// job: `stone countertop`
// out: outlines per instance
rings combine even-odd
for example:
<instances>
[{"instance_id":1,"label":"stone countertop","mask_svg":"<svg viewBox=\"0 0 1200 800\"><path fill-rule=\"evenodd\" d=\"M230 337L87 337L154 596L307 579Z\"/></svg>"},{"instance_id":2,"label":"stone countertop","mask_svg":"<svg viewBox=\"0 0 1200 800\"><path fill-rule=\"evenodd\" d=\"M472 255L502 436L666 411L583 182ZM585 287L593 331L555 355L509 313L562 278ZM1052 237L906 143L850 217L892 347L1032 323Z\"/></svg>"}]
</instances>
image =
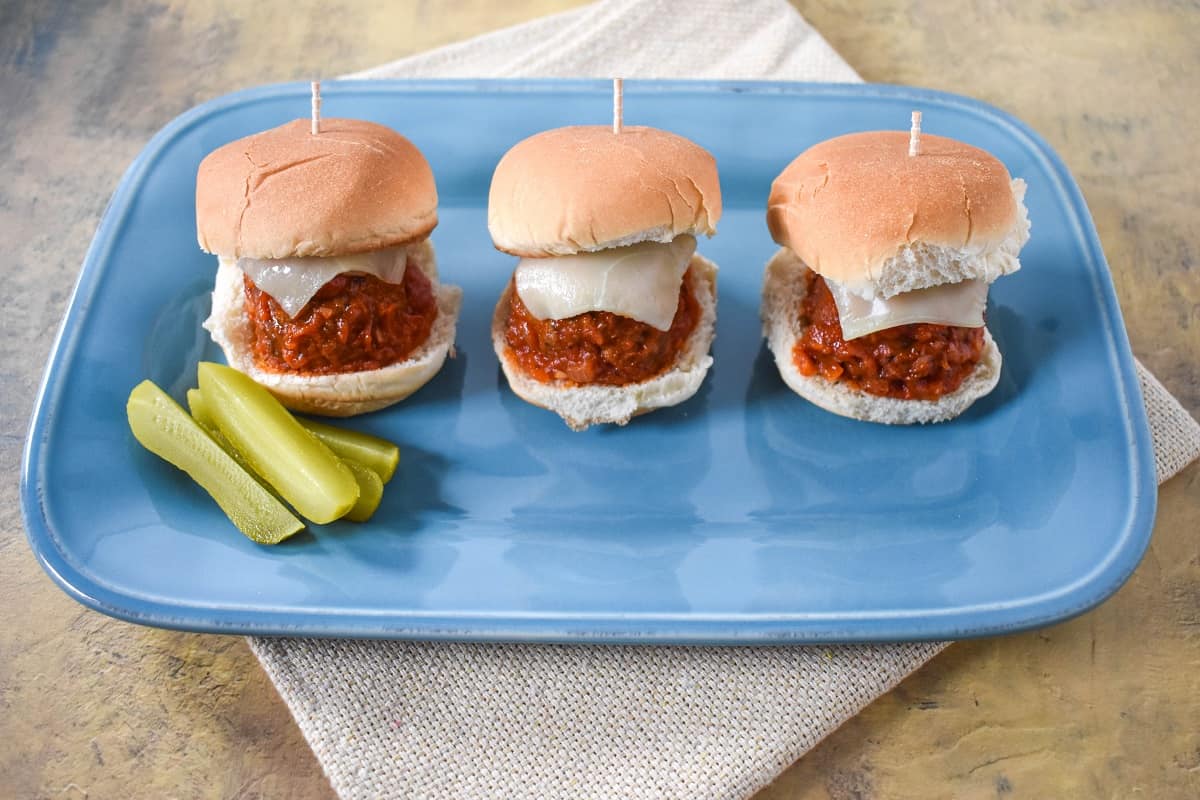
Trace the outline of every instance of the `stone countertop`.
<instances>
[{"instance_id":1,"label":"stone countertop","mask_svg":"<svg viewBox=\"0 0 1200 800\"><path fill-rule=\"evenodd\" d=\"M9 249L1 274L0 480L0 795L21 798L179 797L183 798L332 797L318 765L242 639L161 631L121 623L75 605L42 574L24 541L16 486L20 453L41 370L99 215L126 166L160 126L196 103L248 85L349 72L570 6L569 0L384 3L372 10L314 0L76 3L52 0L0 5L0 150L7 178L0 188L0 239ZM1093 612L1039 632L957 644L831 736L761 793L763 799L910 797L1196 797L1200 790L1200 468L1196 464L1161 488L1155 535L1141 567L1115 597ZM1011 111L1044 135L1072 169L1086 195L1112 270L1134 351L1195 416L1200 410L1200 176L1194 154L1200 143L1200 10L1190 4L1068 1L1043 9L973 0L946 8L917 0L881 0L869 4L816 0L797 6L867 80L918 85L972 95Z\"/></svg>"}]
</instances>

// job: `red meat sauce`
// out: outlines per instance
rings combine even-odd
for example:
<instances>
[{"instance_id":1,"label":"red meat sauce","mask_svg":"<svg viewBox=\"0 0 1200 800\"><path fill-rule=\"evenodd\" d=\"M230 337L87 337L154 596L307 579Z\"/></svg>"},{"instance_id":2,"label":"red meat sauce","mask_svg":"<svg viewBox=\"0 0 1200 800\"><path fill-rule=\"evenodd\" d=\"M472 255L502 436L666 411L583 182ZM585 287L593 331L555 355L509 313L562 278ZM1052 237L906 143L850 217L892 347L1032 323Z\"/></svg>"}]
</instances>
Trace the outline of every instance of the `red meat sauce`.
<instances>
[{"instance_id":1,"label":"red meat sauce","mask_svg":"<svg viewBox=\"0 0 1200 800\"><path fill-rule=\"evenodd\" d=\"M512 286L510 293L510 311L504 339L514 358L525 373L542 382L567 382L579 385L593 384L620 386L645 381L669 369L699 320L700 306L689 287L689 280L686 276L680 288L678 306L670 328L664 332L648 324L604 311L594 311L559 320L541 320L531 314Z\"/></svg>"},{"instance_id":2,"label":"red meat sauce","mask_svg":"<svg viewBox=\"0 0 1200 800\"><path fill-rule=\"evenodd\" d=\"M984 329L919 323L893 327L848 341L843 340L837 307L823 278L811 272L807 275L807 291L799 309L803 333L794 348L793 359L801 374L810 377L818 375L831 382L840 382L873 395L910 400L935 400L958 389L980 361L984 344Z\"/></svg>"},{"instance_id":3,"label":"red meat sauce","mask_svg":"<svg viewBox=\"0 0 1200 800\"><path fill-rule=\"evenodd\" d=\"M252 332L252 352L256 365L265 371L318 375L377 369L404 360L428 338L438 312L432 281L410 260L401 284L390 284L370 275L343 273L325 284L295 316L290 318L274 299L244 277L245 305Z\"/></svg>"}]
</instances>

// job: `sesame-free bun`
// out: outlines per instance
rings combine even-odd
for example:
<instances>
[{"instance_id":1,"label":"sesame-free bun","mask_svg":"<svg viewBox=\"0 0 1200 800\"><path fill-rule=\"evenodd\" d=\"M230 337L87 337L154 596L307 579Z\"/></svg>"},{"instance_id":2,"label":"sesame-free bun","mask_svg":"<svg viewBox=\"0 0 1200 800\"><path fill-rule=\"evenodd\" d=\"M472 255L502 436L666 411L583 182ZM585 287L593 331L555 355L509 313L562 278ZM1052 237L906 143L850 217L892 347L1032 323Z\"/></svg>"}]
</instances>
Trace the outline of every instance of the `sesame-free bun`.
<instances>
[{"instance_id":1,"label":"sesame-free bun","mask_svg":"<svg viewBox=\"0 0 1200 800\"><path fill-rule=\"evenodd\" d=\"M821 142L794 159L773 182L769 196L767 222L774 241L794 251L813 271L863 296L876 294L887 297L907 291L970 279L992 280L1019 269L1018 252L1028 238L1030 225L1023 201L1025 184L1011 178L1003 163L985 151L948 138L922 133L920 155L908 156L909 133L896 131L848 134Z\"/></svg>"},{"instance_id":2,"label":"sesame-free bun","mask_svg":"<svg viewBox=\"0 0 1200 800\"><path fill-rule=\"evenodd\" d=\"M669 242L680 234L713 235L722 209L716 162L711 154L690 140L670 132L642 126L625 127L619 135L605 126L572 126L543 131L518 143L503 156L493 174L488 203L488 224L494 244L500 250L522 257L544 257L594 251L646 241Z\"/></svg>"},{"instance_id":3,"label":"sesame-free bun","mask_svg":"<svg viewBox=\"0 0 1200 800\"><path fill-rule=\"evenodd\" d=\"M709 351L715 335L717 266L699 255L693 255L685 278L700 308L700 317L688 339L683 344L674 365L667 371L648 380L623 386L594 385L582 386L558 382L544 383L527 375L513 357L504 337L509 316L512 284L508 284L495 309L492 326L493 345L510 387L523 400L559 414L572 430L581 431L593 424L606 423L624 425L633 417L659 408L677 405L692 397L700 387L713 361Z\"/></svg>"},{"instance_id":4,"label":"sesame-free bun","mask_svg":"<svg viewBox=\"0 0 1200 800\"><path fill-rule=\"evenodd\" d=\"M297 375L264 371L255 364L251 348L252 337L249 319L245 313L243 274L233 260L223 258L218 269L210 316L203 325L223 351L229 365L248 375L293 411L330 416L345 417L377 410L404 399L430 380L438 371L453 346L462 293L460 287L439 284L435 255L431 244L426 240L410 247L409 257L429 278L436 292L438 313L428 339L404 361L374 370L324 375Z\"/></svg>"},{"instance_id":5,"label":"sesame-free bun","mask_svg":"<svg viewBox=\"0 0 1200 800\"><path fill-rule=\"evenodd\" d=\"M302 119L234 141L210 153L201 163L197 175L196 198L198 241L203 250L228 258L324 257L364 252L411 242L427 236L437 223L437 195L433 174L425 158L411 142L388 127L363 120L322 118L319 135L310 134L310 120Z\"/></svg>"},{"instance_id":6,"label":"sesame-free bun","mask_svg":"<svg viewBox=\"0 0 1200 800\"><path fill-rule=\"evenodd\" d=\"M790 389L816 405L835 414L871 422L890 424L932 423L948 420L961 414L975 401L991 392L996 385L1001 371L1001 354L989 332L984 331L984 352L978 365L957 390L934 401L897 399L872 395L837 382L830 382L818 376L808 377L801 374L793 358L794 347L803 332L799 315L800 305L806 293L806 275L809 270L789 249L783 248L768 263L763 287L762 318L764 332L781 376Z\"/></svg>"}]
</instances>

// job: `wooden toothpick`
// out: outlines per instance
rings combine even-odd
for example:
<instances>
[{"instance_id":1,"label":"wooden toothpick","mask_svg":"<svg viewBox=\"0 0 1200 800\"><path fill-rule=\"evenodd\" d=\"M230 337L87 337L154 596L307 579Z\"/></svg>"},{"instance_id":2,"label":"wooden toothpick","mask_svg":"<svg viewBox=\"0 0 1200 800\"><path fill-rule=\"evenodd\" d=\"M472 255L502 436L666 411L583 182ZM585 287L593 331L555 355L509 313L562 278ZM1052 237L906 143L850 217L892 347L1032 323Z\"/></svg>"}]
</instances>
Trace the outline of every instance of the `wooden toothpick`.
<instances>
[{"instance_id":1,"label":"wooden toothpick","mask_svg":"<svg viewBox=\"0 0 1200 800\"><path fill-rule=\"evenodd\" d=\"M320 112L321 104L320 81L311 81L311 134L315 136L320 133Z\"/></svg>"},{"instance_id":2,"label":"wooden toothpick","mask_svg":"<svg viewBox=\"0 0 1200 800\"><path fill-rule=\"evenodd\" d=\"M619 134L622 132L623 122L623 78L613 78L613 134Z\"/></svg>"},{"instance_id":3,"label":"wooden toothpick","mask_svg":"<svg viewBox=\"0 0 1200 800\"><path fill-rule=\"evenodd\" d=\"M914 110L911 115L911 124L908 156L916 156L920 155L921 149L920 140L922 112Z\"/></svg>"}]
</instances>

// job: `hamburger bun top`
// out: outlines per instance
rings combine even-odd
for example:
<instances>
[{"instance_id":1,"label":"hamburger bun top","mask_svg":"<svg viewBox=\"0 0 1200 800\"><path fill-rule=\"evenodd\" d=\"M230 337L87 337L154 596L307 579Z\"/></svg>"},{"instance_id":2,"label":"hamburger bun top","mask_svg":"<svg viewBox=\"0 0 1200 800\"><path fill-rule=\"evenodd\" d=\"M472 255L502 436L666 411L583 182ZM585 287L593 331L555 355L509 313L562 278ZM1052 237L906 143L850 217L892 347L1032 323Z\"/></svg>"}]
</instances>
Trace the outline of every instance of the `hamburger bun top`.
<instances>
[{"instance_id":1,"label":"hamburger bun top","mask_svg":"<svg viewBox=\"0 0 1200 800\"><path fill-rule=\"evenodd\" d=\"M432 171L422 154L411 142L388 127L363 120L323 118L319 135L310 134L310 120L301 119L237 140L213 151L201 162L197 176L196 199L198 241L203 250L230 258L323 257L365 252L425 238L437 224L437 195Z\"/></svg>"},{"instance_id":2,"label":"hamburger bun top","mask_svg":"<svg viewBox=\"0 0 1200 800\"><path fill-rule=\"evenodd\" d=\"M791 162L773 182L768 201L767 223L774 241L793 250L810 269L861 294L889 296L905 291L969 279L991 280L1020 268L1016 255L1028 237L1029 224L1023 204L1024 182L1012 180L1005 166L988 152L948 138L922 133L920 155L908 156L909 134L900 130L843 135L814 145Z\"/></svg>"},{"instance_id":3,"label":"hamburger bun top","mask_svg":"<svg viewBox=\"0 0 1200 800\"><path fill-rule=\"evenodd\" d=\"M502 158L494 172L489 195L488 226L497 249L522 257L544 257L600 250L645 241L667 242L682 234L713 234L721 212L721 196L715 159L706 150L682 136L650 127L628 126L618 135L606 126L572 126L543 131L516 144Z\"/></svg>"}]
</instances>

